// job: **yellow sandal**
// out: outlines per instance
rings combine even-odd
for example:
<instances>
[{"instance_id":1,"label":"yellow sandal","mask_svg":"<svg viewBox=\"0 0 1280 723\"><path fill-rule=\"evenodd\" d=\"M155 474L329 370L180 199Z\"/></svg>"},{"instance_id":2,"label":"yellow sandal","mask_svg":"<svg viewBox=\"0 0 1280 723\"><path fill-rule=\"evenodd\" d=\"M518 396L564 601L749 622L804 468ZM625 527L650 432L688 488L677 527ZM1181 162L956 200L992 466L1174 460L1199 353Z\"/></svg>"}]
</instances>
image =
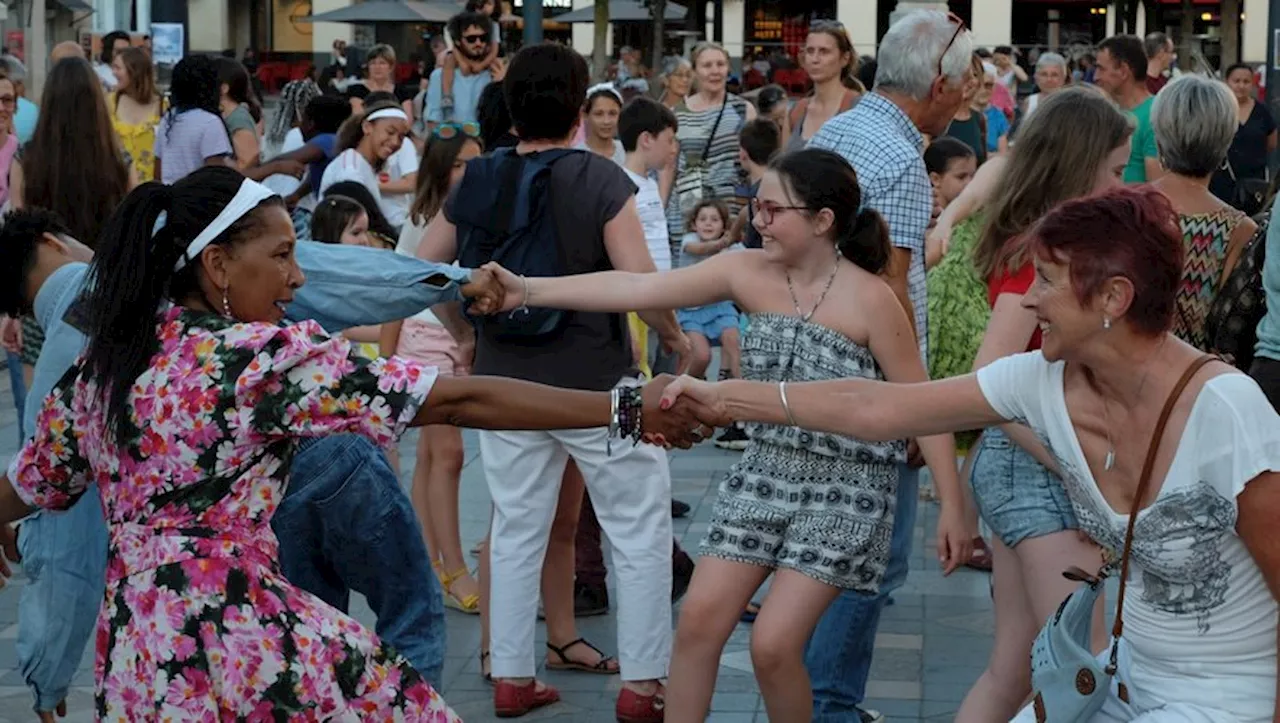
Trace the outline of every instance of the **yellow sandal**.
<instances>
[{"instance_id":1,"label":"yellow sandal","mask_svg":"<svg viewBox=\"0 0 1280 723\"><path fill-rule=\"evenodd\" d=\"M459 579L472 573L465 567L451 574L444 572L439 562L432 563L443 589L445 607L470 615L478 615L480 611L480 596L474 593L461 598L457 597L452 590L452 584Z\"/></svg>"}]
</instances>

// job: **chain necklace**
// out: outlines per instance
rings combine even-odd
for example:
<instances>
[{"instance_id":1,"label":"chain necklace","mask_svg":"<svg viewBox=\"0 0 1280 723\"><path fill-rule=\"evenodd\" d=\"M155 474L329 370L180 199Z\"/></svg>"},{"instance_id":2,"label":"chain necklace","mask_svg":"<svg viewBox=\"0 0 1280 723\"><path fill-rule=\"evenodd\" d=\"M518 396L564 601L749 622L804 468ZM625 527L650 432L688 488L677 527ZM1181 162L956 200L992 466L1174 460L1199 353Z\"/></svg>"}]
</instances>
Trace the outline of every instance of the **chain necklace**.
<instances>
[{"instance_id":1,"label":"chain necklace","mask_svg":"<svg viewBox=\"0 0 1280 723\"><path fill-rule=\"evenodd\" d=\"M807 323L812 318L830 290L839 269L840 253L837 248L835 263L822 291L814 305L808 313L803 313L788 270L785 274L788 288L795 311L801 322Z\"/></svg>"},{"instance_id":2,"label":"chain necklace","mask_svg":"<svg viewBox=\"0 0 1280 723\"><path fill-rule=\"evenodd\" d=\"M1109 413L1109 402L1106 396L1099 394L1102 398L1105 424L1105 431L1109 449L1104 460L1104 471L1111 471L1114 467L1116 456L1116 449L1111 430L1112 426ZM1152 366L1152 361L1158 356L1164 345L1164 341L1148 361L1134 398L1140 399ZM1087 372L1092 385L1097 386L1091 371Z\"/></svg>"}]
</instances>

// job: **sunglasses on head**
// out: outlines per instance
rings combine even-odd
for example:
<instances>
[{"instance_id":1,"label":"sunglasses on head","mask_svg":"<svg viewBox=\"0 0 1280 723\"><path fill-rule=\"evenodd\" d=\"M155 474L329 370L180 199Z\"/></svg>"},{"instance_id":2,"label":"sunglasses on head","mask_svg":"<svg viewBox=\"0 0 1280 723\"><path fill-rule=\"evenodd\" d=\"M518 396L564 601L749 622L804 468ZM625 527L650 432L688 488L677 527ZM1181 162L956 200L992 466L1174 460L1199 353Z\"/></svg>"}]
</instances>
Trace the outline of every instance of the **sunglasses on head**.
<instances>
[{"instance_id":1,"label":"sunglasses on head","mask_svg":"<svg viewBox=\"0 0 1280 723\"><path fill-rule=\"evenodd\" d=\"M449 140L454 138L461 134L471 138L479 138L481 131L479 123L469 121L461 123L442 123L434 127L432 131L432 136L442 140Z\"/></svg>"},{"instance_id":2,"label":"sunglasses on head","mask_svg":"<svg viewBox=\"0 0 1280 723\"><path fill-rule=\"evenodd\" d=\"M948 12L948 22L956 24L956 29L950 40L944 48L938 60L937 69L938 76L944 75L942 65L946 55L955 44L961 33L965 31L966 27L964 20L953 12Z\"/></svg>"}]
</instances>

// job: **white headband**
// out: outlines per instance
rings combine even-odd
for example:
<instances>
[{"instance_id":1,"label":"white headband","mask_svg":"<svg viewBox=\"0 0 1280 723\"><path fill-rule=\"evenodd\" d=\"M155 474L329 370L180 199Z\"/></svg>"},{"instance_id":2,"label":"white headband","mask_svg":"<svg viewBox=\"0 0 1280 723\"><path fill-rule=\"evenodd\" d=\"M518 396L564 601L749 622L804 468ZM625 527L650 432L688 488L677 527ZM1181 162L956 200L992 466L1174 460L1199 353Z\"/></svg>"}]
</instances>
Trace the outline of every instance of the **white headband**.
<instances>
[{"instance_id":1,"label":"white headband","mask_svg":"<svg viewBox=\"0 0 1280 723\"><path fill-rule=\"evenodd\" d=\"M374 112L367 116L364 120L366 122L371 122L382 119L391 118L405 121L409 120L407 115L400 108L385 108Z\"/></svg>"},{"instance_id":2,"label":"white headband","mask_svg":"<svg viewBox=\"0 0 1280 723\"><path fill-rule=\"evenodd\" d=\"M198 257L200 253L237 221L253 210L265 200L277 195L266 186L246 178L242 183L236 194L208 226L203 229L188 245L183 255L175 264L175 271L179 270ZM152 232L153 237L167 223L167 213L162 212L158 218Z\"/></svg>"},{"instance_id":3,"label":"white headband","mask_svg":"<svg viewBox=\"0 0 1280 723\"><path fill-rule=\"evenodd\" d=\"M620 102L622 102L622 96L613 83L607 82L603 82L590 87L587 92L588 100L598 93L606 92L611 94Z\"/></svg>"}]
</instances>

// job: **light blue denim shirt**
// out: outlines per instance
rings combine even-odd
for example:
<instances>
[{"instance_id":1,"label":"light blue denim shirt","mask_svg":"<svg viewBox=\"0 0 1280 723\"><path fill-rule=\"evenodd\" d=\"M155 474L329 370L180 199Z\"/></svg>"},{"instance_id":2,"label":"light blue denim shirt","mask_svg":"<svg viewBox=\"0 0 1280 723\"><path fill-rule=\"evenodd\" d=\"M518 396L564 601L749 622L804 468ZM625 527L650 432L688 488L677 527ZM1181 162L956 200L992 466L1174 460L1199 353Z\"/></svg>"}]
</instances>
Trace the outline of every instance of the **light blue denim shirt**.
<instances>
[{"instance_id":1,"label":"light blue denim shirt","mask_svg":"<svg viewBox=\"0 0 1280 723\"><path fill-rule=\"evenodd\" d=\"M1271 209L1271 223L1268 228L1266 240L1266 255L1263 271L1263 285L1265 293L1267 311L1257 328L1256 356L1273 360L1280 361L1280 212L1280 196L1278 196Z\"/></svg>"},{"instance_id":2,"label":"light blue denim shirt","mask_svg":"<svg viewBox=\"0 0 1280 723\"><path fill-rule=\"evenodd\" d=\"M297 245L296 258L307 279L287 311L291 320L313 319L329 332L405 319L433 305L461 299L460 284L470 279L470 270L427 262L388 251L345 245L302 242ZM29 389L22 429L25 437L31 436L41 403L78 357L86 342L84 335L63 319L84 286L88 265L74 262L59 269L42 284L35 301L35 317L47 336Z\"/></svg>"},{"instance_id":3,"label":"light blue denim shirt","mask_svg":"<svg viewBox=\"0 0 1280 723\"><path fill-rule=\"evenodd\" d=\"M28 580L19 603L20 626L15 646L24 680L34 690L36 711L51 711L64 698L93 629L103 593L106 546L106 532L96 494L92 488L72 508L64 512L38 511L24 522L19 542ZM292 320L313 319L330 331L403 319L431 306L460 299L460 283L469 279L471 271L370 248L303 242L297 245L297 260L307 278L287 312ZM43 401L76 361L88 338L64 318L86 284L89 266L73 262L56 270L43 284L34 301L35 317L47 336L34 371L22 425L24 436L30 438Z\"/></svg>"}]
</instances>

